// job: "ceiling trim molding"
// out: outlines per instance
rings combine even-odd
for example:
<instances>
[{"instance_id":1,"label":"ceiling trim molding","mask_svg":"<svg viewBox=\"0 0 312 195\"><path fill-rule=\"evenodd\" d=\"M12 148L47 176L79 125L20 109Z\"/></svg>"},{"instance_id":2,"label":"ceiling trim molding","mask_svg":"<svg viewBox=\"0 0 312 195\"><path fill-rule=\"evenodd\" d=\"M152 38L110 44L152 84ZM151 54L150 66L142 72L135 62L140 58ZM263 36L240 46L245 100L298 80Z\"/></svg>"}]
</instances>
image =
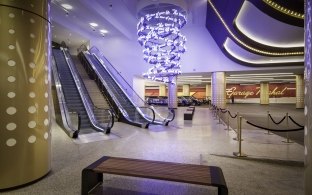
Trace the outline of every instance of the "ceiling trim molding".
<instances>
[{"instance_id":1,"label":"ceiling trim molding","mask_svg":"<svg viewBox=\"0 0 312 195\"><path fill-rule=\"evenodd\" d=\"M257 48L248 44L247 44L240 39L235 35L226 23L217 9L214 5L211 0L208 0L208 5L211 7L215 14L217 16L228 33L236 42L247 50L260 55L273 56L293 56L304 55L304 53L303 51L295 52L279 52L271 51L260 49Z\"/></svg>"}]
</instances>

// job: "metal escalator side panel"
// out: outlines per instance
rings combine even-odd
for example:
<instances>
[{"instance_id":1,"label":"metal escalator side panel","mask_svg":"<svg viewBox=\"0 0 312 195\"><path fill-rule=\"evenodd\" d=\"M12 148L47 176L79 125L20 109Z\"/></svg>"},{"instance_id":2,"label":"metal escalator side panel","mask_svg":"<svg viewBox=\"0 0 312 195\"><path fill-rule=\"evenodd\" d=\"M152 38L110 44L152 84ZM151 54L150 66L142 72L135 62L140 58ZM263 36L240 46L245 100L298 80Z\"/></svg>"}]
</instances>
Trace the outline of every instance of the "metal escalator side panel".
<instances>
[{"instance_id":1,"label":"metal escalator side panel","mask_svg":"<svg viewBox=\"0 0 312 195\"><path fill-rule=\"evenodd\" d=\"M130 104L128 105L132 105L135 110L140 113L141 119L142 120L146 123L150 123L153 122L149 120L142 111L132 100L129 96L128 93L127 94L116 80L112 74L108 71L106 67L103 63L103 62L95 53L91 54L97 61L106 72L108 75L113 81L115 85L122 93L126 97Z\"/></svg>"},{"instance_id":2,"label":"metal escalator side panel","mask_svg":"<svg viewBox=\"0 0 312 195\"><path fill-rule=\"evenodd\" d=\"M69 53L66 48L61 48L64 54L65 59L68 66L74 79L76 85L81 99L89 120L93 129L100 132L107 132L107 128L102 126L97 120L94 114L93 108L94 108L93 102L92 102L86 89L78 73Z\"/></svg>"},{"instance_id":3,"label":"metal escalator side panel","mask_svg":"<svg viewBox=\"0 0 312 195\"><path fill-rule=\"evenodd\" d=\"M122 115L123 117L120 119L121 121L132 125L141 127L146 125L139 122L135 121L131 119L131 115L128 114L128 112L121 103L120 100L121 97L118 97L114 88L110 87L108 82L101 73L103 73L96 64L99 63L89 52L84 51L82 53L88 64L92 69L96 75L100 80L105 89L109 92L108 93L112 99L112 101L116 104L118 109Z\"/></svg>"},{"instance_id":4,"label":"metal escalator side panel","mask_svg":"<svg viewBox=\"0 0 312 195\"><path fill-rule=\"evenodd\" d=\"M112 79L114 80L118 87L137 110L144 119L150 123L155 124L159 124L166 125L173 120L174 120L175 116L174 112L170 111L172 110L167 110L167 117L163 117L155 108L150 108L154 110L153 111L154 117L153 115L150 119L147 114L143 112L143 108L145 104L145 102L135 91L122 76L97 48L94 45L89 51L90 54L93 55L102 66ZM138 99L141 105L141 106L136 105L132 99L127 92L125 92L124 88L127 90L125 91L131 91L133 95L134 94L136 98L134 99ZM121 81L119 80L124 81L124 82L128 87L123 87L116 80ZM116 74L115 74L107 67L109 64L112 68L116 73ZM120 77L120 79L115 78L115 75L116 75ZM105 66L105 61L106 61L108 65L106 65Z\"/></svg>"},{"instance_id":5,"label":"metal escalator side panel","mask_svg":"<svg viewBox=\"0 0 312 195\"><path fill-rule=\"evenodd\" d=\"M59 105L60 112L61 118L62 123L66 133L71 137L73 138L77 138L79 130L77 129L79 128L74 128L71 121L69 112L66 103L59 76L56 64L54 57L52 59L52 63L51 67L56 89L56 94ZM56 101L56 98L53 100Z\"/></svg>"}]
</instances>

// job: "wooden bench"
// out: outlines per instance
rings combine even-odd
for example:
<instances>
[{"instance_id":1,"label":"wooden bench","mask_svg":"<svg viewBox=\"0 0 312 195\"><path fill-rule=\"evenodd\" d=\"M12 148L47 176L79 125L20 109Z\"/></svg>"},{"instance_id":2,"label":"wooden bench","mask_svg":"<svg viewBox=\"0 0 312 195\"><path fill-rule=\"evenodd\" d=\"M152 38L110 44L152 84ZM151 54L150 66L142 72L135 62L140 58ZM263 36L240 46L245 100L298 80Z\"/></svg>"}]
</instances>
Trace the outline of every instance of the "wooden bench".
<instances>
[{"instance_id":1,"label":"wooden bench","mask_svg":"<svg viewBox=\"0 0 312 195\"><path fill-rule=\"evenodd\" d=\"M109 157L105 156L83 169L82 174L82 185L81 194L86 195L93 189L97 186L103 184L103 173L144 178L163 180L209 186L213 186L218 187L218 195L227 195L228 191L224 177L221 168L213 166L196 165L167 162L144 160L124 158Z\"/></svg>"},{"instance_id":2,"label":"wooden bench","mask_svg":"<svg viewBox=\"0 0 312 195\"><path fill-rule=\"evenodd\" d=\"M192 106L188 107L186 111L184 113L184 120L192 120L193 118L193 117L195 110L195 106Z\"/></svg>"}]
</instances>

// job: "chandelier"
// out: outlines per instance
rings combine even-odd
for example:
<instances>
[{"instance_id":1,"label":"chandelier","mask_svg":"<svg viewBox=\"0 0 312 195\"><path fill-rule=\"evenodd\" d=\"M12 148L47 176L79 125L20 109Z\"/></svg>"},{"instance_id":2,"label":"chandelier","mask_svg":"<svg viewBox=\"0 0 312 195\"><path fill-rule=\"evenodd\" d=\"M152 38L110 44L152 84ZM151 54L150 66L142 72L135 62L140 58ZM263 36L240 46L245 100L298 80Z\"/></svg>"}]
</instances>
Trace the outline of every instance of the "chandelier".
<instances>
[{"instance_id":1,"label":"chandelier","mask_svg":"<svg viewBox=\"0 0 312 195\"><path fill-rule=\"evenodd\" d=\"M181 54L186 51L185 43L186 41L186 37L180 33L180 29L186 24L186 16L184 11L178 7L174 6L165 6L165 9L162 9L162 11L155 10L141 16L141 17L137 25L138 42L145 48L143 50L144 60L153 66L145 73L143 73L143 77L162 82L170 83L174 82L170 78L179 74L181 74L180 65Z\"/></svg>"}]
</instances>

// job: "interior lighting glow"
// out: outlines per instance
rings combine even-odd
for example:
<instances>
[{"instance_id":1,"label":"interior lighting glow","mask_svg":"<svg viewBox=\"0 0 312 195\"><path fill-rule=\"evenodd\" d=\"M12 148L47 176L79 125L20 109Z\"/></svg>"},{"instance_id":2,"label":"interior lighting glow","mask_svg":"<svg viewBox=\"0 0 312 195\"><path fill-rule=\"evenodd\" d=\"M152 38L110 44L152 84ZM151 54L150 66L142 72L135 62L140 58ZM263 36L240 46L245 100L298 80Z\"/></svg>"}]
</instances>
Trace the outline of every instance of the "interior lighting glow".
<instances>
[{"instance_id":1,"label":"interior lighting glow","mask_svg":"<svg viewBox=\"0 0 312 195\"><path fill-rule=\"evenodd\" d=\"M186 41L186 37L180 33L180 29L186 24L186 17L184 13L180 12L176 9L172 8L164 11L156 11L153 13L146 14L141 17L137 25L138 42L145 48L143 51L144 56L144 60L153 66L145 73L142 75L146 78L158 81L169 83L174 83L169 79L171 76L175 76L181 74L180 65L181 54L186 51L185 43Z\"/></svg>"},{"instance_id":2,"label":"interior lighting glow","mask_svg":"<svg viewBox=\"0 0 312 195\"><path fill-rule=\"evenodd\" d=\"M104 34L108 33L108 31L104 29L101 29L100 32Z\"/></svg>"},{"instance_id":3,"label":"interior lighting glow","mask_svg":"<svg viewBox=\"0 0 312 195\"><path fill-rule=\"evenodd\" d=\"M70 10L74 8L69 4L61 4L61 6L67 10Z\"/></svg>"},{"instance_id":4,"label":"interior lighting glow","mask_svg":"<svg viewBox=\"0 0 312 195\"><path fill-rule=\"evenodd\" d=\"M277 10L278 11L293 17L300 19L304 19L304 14L302 13L298 13L294 11L290 10L286 8L285 8L277 3L276 3L271 0L263 0L263 2L264 2L271 7Z\"/></svg>"},{"instance_id":5,"label":"interior lighting glow","mask_svg":"<svg viewBox=\"0 0 312 195\"><path fill-rule=\"evenodd\" d=\"M273 78L283 77L281 78L288 77L295 77L295 75L270 75L256 76L250 76L246 75L248 76L240 76L226 77L229 78L247 78L245 77L250 78L270 78L275 77Z\"/></svg>"},{"instance_id":6,"label":"interior lighting glow","mask_svg":"<svg viewBox=\"0 0 312 195\"><path fill-rule=\"evenodd\" d=\"M202 78L204 76L199 76L193 75L195 76L179 76L179 78Z\"/></svg>"},{"instance_id":7,"label":"interior lighting glow","mask_svg":"<svg viewBox=\"0 0 312 195\"><path fill-rule=\"evenodd\" d=\"M218 17L227 31L231 36L233 38L241 45L246 48L256 53L264 55L275 56L289 56L300 55L304 55L304 52L272 52L259 49L253 47L245 43L238 38L230 29L218 11L211 1L212 0L208 0L209 5L211 6L215 13Z\"/></svg>"},{"instance_id":8,"label":"interior lighting glow","mask_svg":"<svg viewBox=\"0 0 312 195\"><path fill-rule=\"evenodd\" d=\"M302 56L277 56L273 57L258 55L245 50L238 45L232 40L229 38L227 38L223 45L224 48L230 55L239 60L245 62L252 64L264 64L283 63L288 63L292 62L297 63L297 62L302 63L304 62L304 57Z\"/></svg>"},{"instance_id":9,"label":"interior lighting glow","mask_svg":"<svg viewBox=\"0 0 312 195\"><path fill-rule=\"evenodd\" d=\"M249 38L261 44L273 47L287 48L296 47L304 47L304 39L302 35L304 34L304 29L300 27L296 27L291 25L286 25L276 20L272 20L272 18L264 13L249 1L245 1L242 6L234 22L237 28L244 34ZM264 26L272 26L273 29L268 33L264 33L260 27L254 28L250 21L257 20L260 16L262 21ZM281 36L279 31L275 30L280 28L285 28L283 29L289 33L285 33ZM281 37L277 39L276 37ZM294 39L290 41L293 37ZM252 15L252 17L248 16Z\"/></svg>"},{"instance_id":10,"label":"interior lighting glow","mask_svg":"<svg viewBox=\"0 0 312 195\"><path fill-rule=\"evenodd\" d=\"M294 73L255 73L253 74L240 74L230 75L231 77L234 76L253 76L268 75L294 75Z\"/></svg>"},{"instance_id":11,"label":"interior lighting glow","mask_svg":"<svg viewBox=\"0 0 312 195\"><path fill-rule=\"evenodd\" d=\"M93 27L97 27L99 25L96 23L92 23L94 22L88 24L91 24L89 25Z\"/></svg>"}]
</instances>

